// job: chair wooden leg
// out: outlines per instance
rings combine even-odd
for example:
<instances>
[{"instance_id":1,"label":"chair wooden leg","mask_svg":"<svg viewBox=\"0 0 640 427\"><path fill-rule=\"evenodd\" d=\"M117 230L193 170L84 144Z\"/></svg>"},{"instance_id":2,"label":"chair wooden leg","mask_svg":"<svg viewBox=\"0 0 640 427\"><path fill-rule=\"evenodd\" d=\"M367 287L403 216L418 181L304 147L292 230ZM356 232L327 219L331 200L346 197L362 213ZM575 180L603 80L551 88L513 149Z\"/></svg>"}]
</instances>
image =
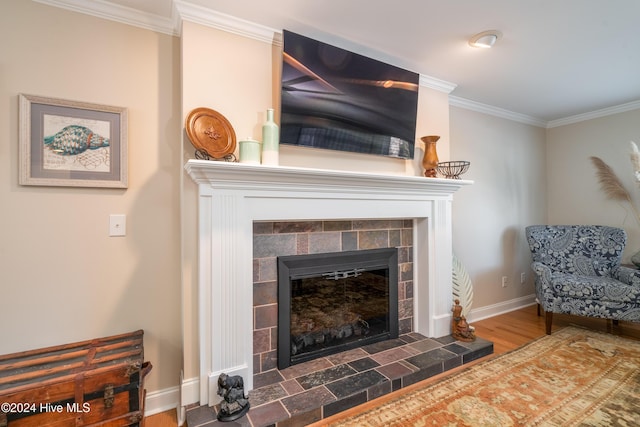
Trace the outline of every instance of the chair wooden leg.
<instances>
[{"instance_id":1,"label":"chair wooden leg","mask_svg":"<svg viewBox=\"0 0 640 427\"><path fill-rule=\"evenodd\" d=\"M545 314L545 322L546 334L549 335L551 334L552 320L553 316L553 312L549 311L548 310Z\"/></svg>"},{"instance_id":2,"label":"chair wooden leg","mask_svg":"<svg viewBox=\"0 0 640 427\"><path fill-rule=\"evenodd\" d=\"M541 315L541 310L539 302L537 305L537 316L540 317Z\"/></svg>"}]
</instances>

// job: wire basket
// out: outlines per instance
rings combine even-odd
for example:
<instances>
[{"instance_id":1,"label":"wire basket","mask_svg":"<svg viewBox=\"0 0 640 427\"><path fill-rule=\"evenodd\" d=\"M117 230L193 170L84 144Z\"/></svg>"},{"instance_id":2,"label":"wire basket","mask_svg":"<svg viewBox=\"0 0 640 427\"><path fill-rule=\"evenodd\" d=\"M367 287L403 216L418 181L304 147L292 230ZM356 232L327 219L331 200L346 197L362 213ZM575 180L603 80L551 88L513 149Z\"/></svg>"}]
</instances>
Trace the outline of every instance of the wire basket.
<instances>
[{"instance_id":1,"label":"wire basket","mask_svg":"<svg viewBox=\"0 0 640 427\"><path fill-rule=\"evenodd\" d=\"M470 165L470 161L448 161L446 162L439 162L436 169L438 173L442 175L446 178L455 179L460 179L460 175L461 175L467 171Z\"/></svg>"}]
</instances>

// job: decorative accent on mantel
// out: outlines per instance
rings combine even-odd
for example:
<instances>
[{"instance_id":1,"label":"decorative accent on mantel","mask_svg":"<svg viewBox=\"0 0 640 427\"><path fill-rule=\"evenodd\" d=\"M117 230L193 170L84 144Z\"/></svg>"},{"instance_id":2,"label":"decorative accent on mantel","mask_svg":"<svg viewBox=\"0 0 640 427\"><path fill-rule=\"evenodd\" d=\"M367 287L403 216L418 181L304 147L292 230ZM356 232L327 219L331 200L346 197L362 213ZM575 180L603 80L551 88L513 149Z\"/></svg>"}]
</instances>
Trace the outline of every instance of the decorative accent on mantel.
<instances>
[{"instance_id":1,"label":"decorative accent on mantel","mask_svg":"<svg viewBox=\"0 0 640 427\"><path fill-rule=\"evenodd\" d=\"M198 296L199 312L200 404L216 404L217 377L223 372L244 377L246 391L253 389L253 345L252 320L253 278L252 271L253 223L261 221L374 219L414 219L414 331L430 337L442 337L450 334L452 282L452 226L451 203L455 192L473 181L455 179L427 178L415 176L386 175L330 170L189 160L184 168L198 185L199 201L199 289Z\"/></svg>"}]
</instances>

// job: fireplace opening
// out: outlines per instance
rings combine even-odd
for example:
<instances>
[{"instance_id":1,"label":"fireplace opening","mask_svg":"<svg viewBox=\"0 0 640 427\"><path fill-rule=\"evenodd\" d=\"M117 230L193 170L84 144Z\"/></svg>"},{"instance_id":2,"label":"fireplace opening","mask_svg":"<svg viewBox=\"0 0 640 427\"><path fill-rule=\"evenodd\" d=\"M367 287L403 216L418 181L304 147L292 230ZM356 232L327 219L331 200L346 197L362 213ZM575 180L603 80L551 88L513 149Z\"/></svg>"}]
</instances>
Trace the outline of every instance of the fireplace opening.
<instances>
[{"instance_id":1,"label":"fireplace opening","mask_svg":"<svg viewBox=\"0 0 640 427\"><path fill-rule=\"evenodd\" d=\"M295 364L380 341L398 337L398 252L396 248L378 249L278 257L278 368L282 369Z\"/></svg>"}]
</instances>

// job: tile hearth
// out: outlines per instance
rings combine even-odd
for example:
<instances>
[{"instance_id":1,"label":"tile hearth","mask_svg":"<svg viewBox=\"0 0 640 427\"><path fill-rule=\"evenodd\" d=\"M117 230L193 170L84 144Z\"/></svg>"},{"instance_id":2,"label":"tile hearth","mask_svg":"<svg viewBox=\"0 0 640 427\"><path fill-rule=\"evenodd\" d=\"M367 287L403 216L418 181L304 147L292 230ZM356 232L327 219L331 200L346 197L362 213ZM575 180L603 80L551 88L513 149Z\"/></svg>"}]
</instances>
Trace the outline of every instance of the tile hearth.
<instances>
[{"instance_id":1,"label":"tile hearth","mask_svg":"<svg viewBox=\"0 0 640 427\"><path fill-rule=\"evenodd\" d=\"M456 341L450 336L434 339L425 337L417 333L408 333L398 338L377 343L292 366L281 371L275 370L266 372L255 379L254 388L249 394L251 408L248 414L233 422L220 423L216 418L216 407L200 406L195 405L187 409L187 426L192 427L208 427L230 425L253 427L280 426L300 426L312 423L394 391L493 353L493 343L481 338L469 343Z\"/></svg>"}]
</instances>

